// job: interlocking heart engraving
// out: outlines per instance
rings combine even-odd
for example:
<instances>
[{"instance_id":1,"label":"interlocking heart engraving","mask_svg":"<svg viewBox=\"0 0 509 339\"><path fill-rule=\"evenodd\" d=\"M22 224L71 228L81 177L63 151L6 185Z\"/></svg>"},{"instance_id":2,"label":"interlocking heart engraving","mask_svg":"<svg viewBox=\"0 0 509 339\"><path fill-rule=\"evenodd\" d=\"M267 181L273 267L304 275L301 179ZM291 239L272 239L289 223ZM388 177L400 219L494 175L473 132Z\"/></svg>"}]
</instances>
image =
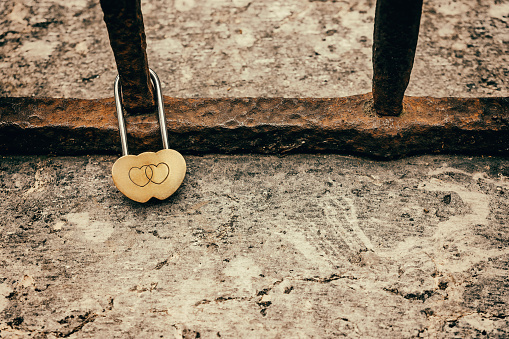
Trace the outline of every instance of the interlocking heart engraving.
<instances>
[{"instance_id":1,"label":"interlocking heart engraving","mask_svg":"<svg viewBox=\"0 0 509 339\"><path fill-rule=\"evenodd\" d=\"M140 187L144 187L150 183L154 184L159 185L165 182L169 175L169 167L166 163L162 162L158 164L152 164L144 165L140 167L132 167L129 171L129 179L136 185Z\"/></svg>"},{"instance_id":2,"label":"interlocking heart engraving","mask_svg":"<svg viewBox=\"0 0 509 339\"><path fill-rule=\"evenodd\" d=\"M152 152L146 152L136 156L132 155L123 156L116 161L112 169L112 174L113 180L116 186L124 195L133 200L139 202L145 202L154 197L158 199L163 200L172 195L180 186L185 176L186 170L186 163L184 158L179 152L169 149L165 149L156 153Z\"/></svg>"},{"instance_id":3,"label":"interlocking heart engraving","mask_svg":"<svg viewBox=\"0 0 509 339\"><path fill-rule=\"evenodd\" d=\"M124 195L133 200L139 202L145 202L154 197L158 199L163 200L172 195L179 187L183 181L186 171L186 162L182 155L178 152L168 148L168 140L166 128L166 123L162 98L160 83L158 78L154 71L150 70L151 79L154 86L157 100L159 124L163 143L163 150L156 152L146 152L136 156L128 154L127 135L123 113L121 98L120 78L117 76L114 87L115 99L123 156L116 161L112 168L112 177L115 185Z\"/></svg>"}]
</instances>

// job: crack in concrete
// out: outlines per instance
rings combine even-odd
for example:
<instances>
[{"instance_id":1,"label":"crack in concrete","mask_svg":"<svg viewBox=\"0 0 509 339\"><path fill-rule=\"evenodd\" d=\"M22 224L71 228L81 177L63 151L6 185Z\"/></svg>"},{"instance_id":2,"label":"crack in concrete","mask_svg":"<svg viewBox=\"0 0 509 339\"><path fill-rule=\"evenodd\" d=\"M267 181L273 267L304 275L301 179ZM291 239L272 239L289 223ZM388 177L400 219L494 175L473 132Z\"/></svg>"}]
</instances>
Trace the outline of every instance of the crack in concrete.
<instances>
[{"instance_id":1,"label":"crack in concrete","mask_svg":"<svg viewBox=\"0 0 509 339\"><path fill-rule=\"evenodd\" d=\"M14 335L24 335L33 336L45 335L43 336L53 335L58 338L67 338L83 329L83 327L89 323L94 322L98 315L89 311L84 314L77 317L80 320L78 324L65 330L43 331L33 330L22 328L20 327L24 321L24 317L18 317L7 323L7 327L0 327L0 338L3 332L10 333ZM71 316L69 316L57 322L61 324L65 324L70 322Z\"/></svg>"},{"instance_id":2,"label":"crack in concrete","mask_svg":"<svg viewBox=\"0 0 509 339\"><path fill-rule=\"evenodd\" d=\"M383 288L383 290L400 296L408 300L418 300L424 302L435 294L435 291L431 290L424 290L423 292L419 293L420 292L414 293L404 293L400 292L397 288Z\"/></svg>"},{"instance_id":3,"label":"crack in concrete","mask_svg":"<svg viewBox=\"0 0 509 339\"><path fill-rule=\"evenodd\" d=\"M73 334L81 330L85 325L94 321L98 316L96 313L88 312L86 314L82 316L78 316L82 321L77 325L71 328L67 331L61 331L63 330L58 331L48 332L53 334L58 337L65 338L69 337ZM62 325L62 322L58 322L61 323Z\"/></svg>"},{"instance_id":4,"label":"crack in concrete","mask_svg":"<svg viewBox=\"0 0 509 339\"><path fill-rule=\"evenodd\" d=\"M328 277L323 278L317 276L309 278L302 278L299 280L308 281L322 283L329 283L340 279L344 279L357 280L357 278L353 276L347 275L340 275L333 273L335 274L332 274Z\"/></svg>"}]
</instances>

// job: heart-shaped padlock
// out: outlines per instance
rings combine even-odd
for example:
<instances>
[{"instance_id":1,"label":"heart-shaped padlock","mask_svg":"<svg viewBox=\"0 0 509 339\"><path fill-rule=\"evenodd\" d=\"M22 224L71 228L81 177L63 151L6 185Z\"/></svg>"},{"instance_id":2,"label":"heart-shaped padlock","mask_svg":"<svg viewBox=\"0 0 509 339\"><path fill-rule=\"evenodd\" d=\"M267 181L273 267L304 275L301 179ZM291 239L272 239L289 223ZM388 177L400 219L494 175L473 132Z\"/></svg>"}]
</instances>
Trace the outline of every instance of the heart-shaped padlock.
<instances>
[{"instance_id":1,"label":"heart-shaped padlock","mask_svg":"<svg viewBox=\"0 0 509 339\"><path fill-rule=\"evenodd\" d=\"M163 102L160 83L156 73L150 69L150 74L157 98L158 116L163 146L163 150L156 152L145 152L137 156L128 154L127 139L127 135L123 113L121 98L120 76L115 79L114 92L123 156L116 161L112 168L112 174L113 180L116 186L124 195L133 200L139 202L145 202L154 197L161 200L166 199L178 189L184 179L186 171L186 162L182 155L178 152L169 148Z\"/></svg>"}]
</instances>

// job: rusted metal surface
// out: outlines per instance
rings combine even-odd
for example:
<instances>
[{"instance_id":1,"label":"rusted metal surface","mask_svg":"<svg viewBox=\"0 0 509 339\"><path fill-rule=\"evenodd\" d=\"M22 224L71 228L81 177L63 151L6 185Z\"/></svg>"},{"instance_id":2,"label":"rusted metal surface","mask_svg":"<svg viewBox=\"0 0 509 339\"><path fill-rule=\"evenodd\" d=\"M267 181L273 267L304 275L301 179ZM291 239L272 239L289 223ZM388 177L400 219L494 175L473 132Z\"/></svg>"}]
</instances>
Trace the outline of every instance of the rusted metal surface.
<instances>
[{"instance_id":1,"label":"rusted metal surface","mask_svg":"<svg viewBox=\"0 0 509 339\"><path fill-rule=\"evenodd\" d=\"M408 85L413 65L417 43L423 0L377 0L375 16L373 52L373 107L377 114L385 116L398 116L402 111L402 102L405 91Z\"/></svg>"},{"instance_id":2,"label":"rusted metal surface","mask_svg":"<svg viewBox=\"0 0 509 339\"><path fill-rule=\"evenodd\" d=\"M255 98L187 99L165 98L165 109L168 120L169 147L184 153L191 154L218 153L254 153L279 154L316 152L361 155L375 158L390 159L416 154L445 153L495 155L509 155L509 98L475 98L471 99L451 98L404 97L404 113L399 117L381 117L369 112L371 93L349 97L328 99ZM92 100L40 98L0 98L0 153L5 154L56 154L60 155L120 153L120 143L113 99ZM127 117L128 142L133 154L143 151L161 149L157 117L153 115Z\"/></svg>"},{"instance_id":3,"label":"rusted metal surface","mask_svg":"<svg viewBox=\"0 0 509 339\"><path fill-rule=\"evenodd\" d=\"M150 112L155 110L155 100L153 88L150 81L149 71L146 50L146 39L141 8L140 0L102 0L100 1L104 16L104 20L106 24L117 67L121 80L123 95L123 101L124 107L128 114L140 114Z\"/></svg>"}]
</instances>

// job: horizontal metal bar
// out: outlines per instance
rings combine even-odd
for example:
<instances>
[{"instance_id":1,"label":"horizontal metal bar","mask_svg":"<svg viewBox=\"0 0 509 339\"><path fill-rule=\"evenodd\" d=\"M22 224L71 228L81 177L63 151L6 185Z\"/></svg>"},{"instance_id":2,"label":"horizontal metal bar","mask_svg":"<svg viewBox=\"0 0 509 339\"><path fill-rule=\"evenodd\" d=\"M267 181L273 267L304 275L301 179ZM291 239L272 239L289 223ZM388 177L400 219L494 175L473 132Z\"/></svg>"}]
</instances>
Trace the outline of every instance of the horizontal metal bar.
<instances>
[{"instance_id":1,"label":"horizontal metal bar","mask_svg":"<svg viewBox=\"0 0 509 339\"><path fill-rule=\"evenodd\" d=\"M339 98L245 98L189 99L164 98L170 148L189 154L218 153L257 153L274 154L324 152L359 155L387 159L426 153L450 153L494 155L509 155L509 98L448 98L404 97L405 113L399 117L379 117L370 110L372 99L371 94ZM121 153L114 99L92 100L42 98L0 98L0 154L56 154L60 155ZM130 147L133 154L143 151L160 149L160 135L156 115L130 117L128 121Z\"/></svg>"}]
</instances>

